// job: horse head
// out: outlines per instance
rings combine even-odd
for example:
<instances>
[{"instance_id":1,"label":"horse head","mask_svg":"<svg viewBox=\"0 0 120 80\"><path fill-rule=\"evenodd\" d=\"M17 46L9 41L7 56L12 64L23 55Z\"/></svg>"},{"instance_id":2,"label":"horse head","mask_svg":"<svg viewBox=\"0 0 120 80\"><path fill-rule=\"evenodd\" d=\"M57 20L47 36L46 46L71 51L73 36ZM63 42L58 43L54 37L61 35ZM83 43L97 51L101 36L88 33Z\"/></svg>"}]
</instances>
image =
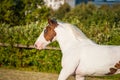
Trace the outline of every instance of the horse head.
<instances>
[{"instance_id":1,"label":"horse head","mask_svg":"<svg viewBox=\"0 0 120 80\"><path fill-rule=\"evenodd\" d=\"M45 28L41 33L37 40L36 41L34 47L35 45L35 48L40 50L45 48L48 44L56 40L56 33L54 29L58 26L58 25L57 21L52 19L48 19L48 24Z\"/></svg>"}]
</instances>

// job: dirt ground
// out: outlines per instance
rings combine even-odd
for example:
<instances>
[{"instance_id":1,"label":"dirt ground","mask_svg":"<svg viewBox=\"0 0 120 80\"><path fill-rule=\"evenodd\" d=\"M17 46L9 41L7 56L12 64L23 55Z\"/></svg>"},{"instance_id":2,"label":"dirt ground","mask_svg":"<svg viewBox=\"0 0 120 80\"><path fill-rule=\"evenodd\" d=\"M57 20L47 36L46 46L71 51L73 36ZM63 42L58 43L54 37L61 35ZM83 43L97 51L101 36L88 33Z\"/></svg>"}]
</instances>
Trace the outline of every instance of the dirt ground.
<instances>
[{"instance_id":1,"label":"dirt ground","mask_svg":"<svg viewBox=\"0 0 120 80\"><path fill-rule=\"evenodd\" d=\"M44 73L38 72L24 71L17 70L7 69L0 68L0 80L57 80L58 76L58 74ZM87 77L86 80L114 80L112 79L107 79L92 77ZM75 80L74 77L71 77L67 80Z\"/></svg>"},{"instance_id":2,"label":"dirt ground","mask_svg":"<svg viewBox=\"0 0 120 80\"><path fill-rule=\"evenodd\" d=\"M38 72L24 71L15 70L7 69L0 69L0 80L57 80L58 75L56 74L42 73Z\"/></svg>"}]
</instances>

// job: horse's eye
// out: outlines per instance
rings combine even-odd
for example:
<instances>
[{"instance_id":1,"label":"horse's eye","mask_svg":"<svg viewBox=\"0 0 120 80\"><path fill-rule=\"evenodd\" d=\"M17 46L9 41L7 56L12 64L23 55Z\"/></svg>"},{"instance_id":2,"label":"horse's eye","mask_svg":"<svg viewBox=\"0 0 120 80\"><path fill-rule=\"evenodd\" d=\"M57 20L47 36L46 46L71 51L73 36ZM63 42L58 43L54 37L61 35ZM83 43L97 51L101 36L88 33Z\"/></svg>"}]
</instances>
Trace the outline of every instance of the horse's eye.
<instances>
[{"instance_id":1,"label":"horse's eye","mask_svg":"<svg viewBox=\"0 0 120 80\"><path fill-rule=\"evenodd\" d=\"M44 33L47 33L47 29L46 30L45 28Z\"/></svg>"}]
</instances>

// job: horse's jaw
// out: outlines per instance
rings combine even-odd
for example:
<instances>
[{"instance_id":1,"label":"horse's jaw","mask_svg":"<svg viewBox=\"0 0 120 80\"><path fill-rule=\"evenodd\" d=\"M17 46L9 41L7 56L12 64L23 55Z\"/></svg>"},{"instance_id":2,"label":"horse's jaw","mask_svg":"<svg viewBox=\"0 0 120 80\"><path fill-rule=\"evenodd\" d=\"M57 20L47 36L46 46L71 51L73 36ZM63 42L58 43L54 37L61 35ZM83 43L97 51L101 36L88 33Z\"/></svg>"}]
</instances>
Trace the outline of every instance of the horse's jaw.
<instances>
[{"instance_id":1,"label":"horse's jaw","mask_svg":"<svg viewBox=\"0 0 120 80\"><path fill-rule=\"evenodd\" d=\"M43 35L43 31L42 33L38 38L34 45L35 48L39 50L45 49L45 48L50 42L51 41L46 41Z\"/></svg>"}]
</instances>

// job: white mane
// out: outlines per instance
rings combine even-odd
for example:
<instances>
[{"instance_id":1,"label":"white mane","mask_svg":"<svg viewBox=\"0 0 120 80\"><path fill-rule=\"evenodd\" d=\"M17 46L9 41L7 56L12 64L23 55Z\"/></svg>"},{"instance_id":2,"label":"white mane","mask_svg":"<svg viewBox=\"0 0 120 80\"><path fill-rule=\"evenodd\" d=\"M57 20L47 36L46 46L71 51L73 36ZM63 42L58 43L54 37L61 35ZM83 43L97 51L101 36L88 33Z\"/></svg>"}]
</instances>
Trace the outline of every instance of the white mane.
<instances>
[{"instance_id":1,"label":"white mane","mask_svg":"<svg viewBox=\"0 0 120 80\"><path fill-rule=\"evenodd\" d=\"M71 31L76 39L88 39L84 33L79 29L75 26L71 24L67 23L59 23L64 26L66 26L64 27Z\"/></svg>"}]
</instances>

